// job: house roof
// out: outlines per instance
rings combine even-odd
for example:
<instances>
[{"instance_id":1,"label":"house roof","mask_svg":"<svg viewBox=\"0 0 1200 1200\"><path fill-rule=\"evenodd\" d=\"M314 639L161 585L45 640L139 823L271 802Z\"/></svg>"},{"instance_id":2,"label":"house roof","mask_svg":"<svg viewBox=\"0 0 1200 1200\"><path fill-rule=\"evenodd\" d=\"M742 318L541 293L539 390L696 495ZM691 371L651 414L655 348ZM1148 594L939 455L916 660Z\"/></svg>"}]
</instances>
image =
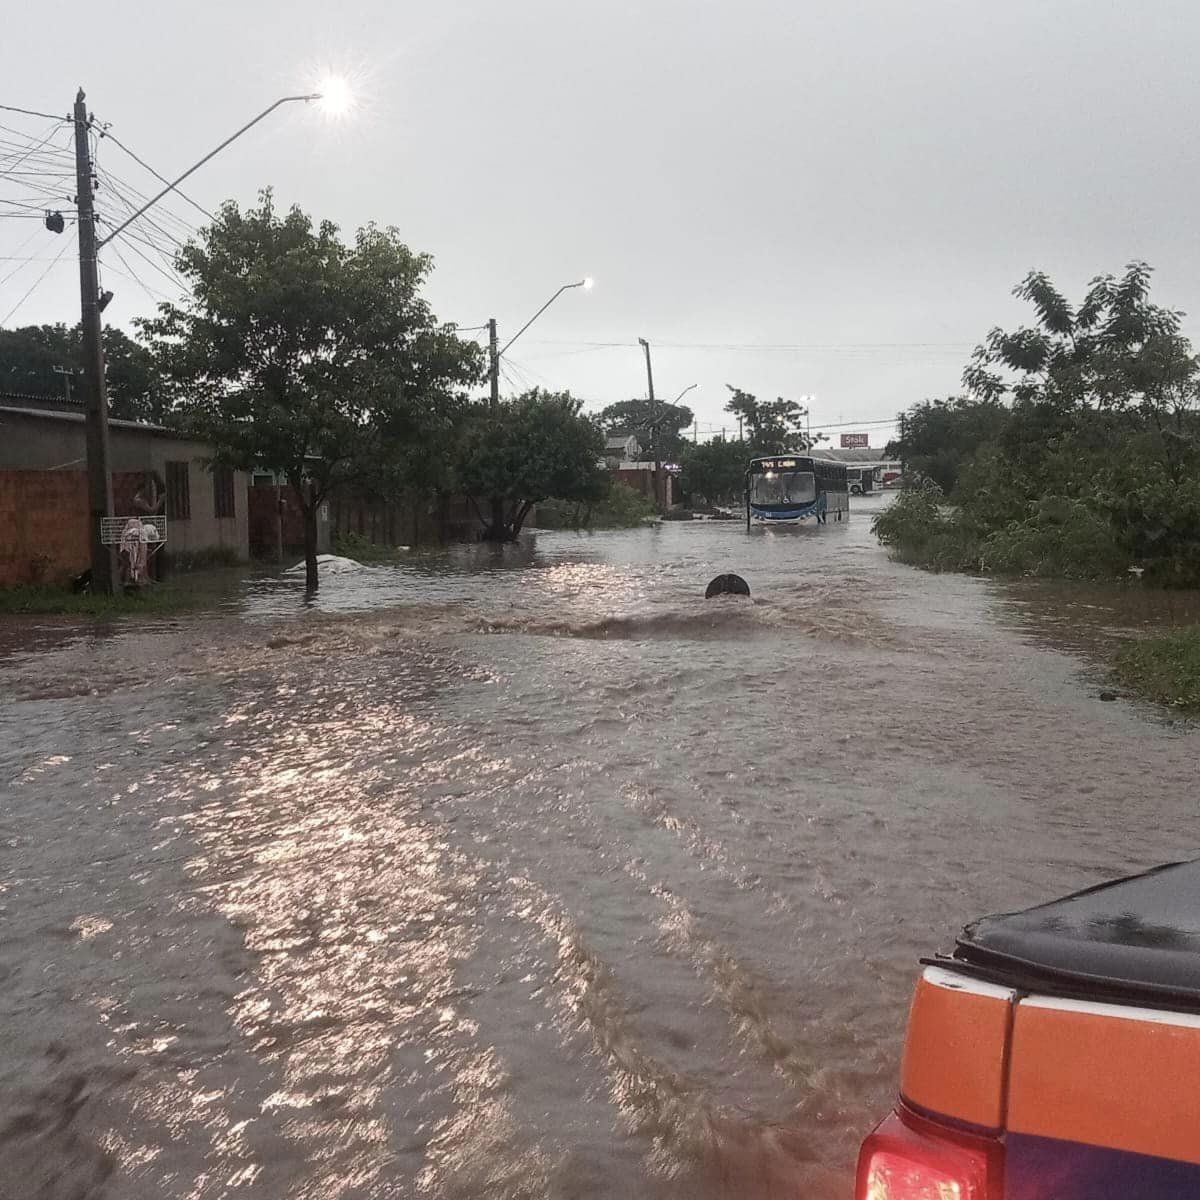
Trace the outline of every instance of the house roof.
<instances>
[{"instance_id":1,"label":"house roof","mask_svg":"<svg viewBox=\"0 0 1200 1200\"><path fill-rule=\"evenodd\" d=\"M85 419L83 411L67 411L33 407L26 407L0 403L0 415L12 415L37 419L82 424ZM195 437L160 425L110 418L108 422L109 426L118 428L188 441L195 441Z\"/></svg>"}]
</instances>

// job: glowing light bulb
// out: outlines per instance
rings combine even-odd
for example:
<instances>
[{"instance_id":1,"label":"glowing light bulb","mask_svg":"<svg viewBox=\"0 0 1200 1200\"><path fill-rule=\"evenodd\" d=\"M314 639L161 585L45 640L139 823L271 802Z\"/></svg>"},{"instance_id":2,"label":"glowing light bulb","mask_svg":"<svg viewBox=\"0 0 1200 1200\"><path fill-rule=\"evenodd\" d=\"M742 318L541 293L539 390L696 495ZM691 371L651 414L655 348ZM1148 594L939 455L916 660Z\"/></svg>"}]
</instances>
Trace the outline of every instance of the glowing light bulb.
<instances>
[{"instance_id":1,"label":"glowing light bulb","mask_svg":"<svg viewBox=\"0 0 1200 1200\"><path fill-rule=\"evenodd\" d=\"M346 79L335 76L328 76L317 86L320 96L319 105L329 116L344 116L355 106L355 95Z\"/></svg>"}]
</instances>

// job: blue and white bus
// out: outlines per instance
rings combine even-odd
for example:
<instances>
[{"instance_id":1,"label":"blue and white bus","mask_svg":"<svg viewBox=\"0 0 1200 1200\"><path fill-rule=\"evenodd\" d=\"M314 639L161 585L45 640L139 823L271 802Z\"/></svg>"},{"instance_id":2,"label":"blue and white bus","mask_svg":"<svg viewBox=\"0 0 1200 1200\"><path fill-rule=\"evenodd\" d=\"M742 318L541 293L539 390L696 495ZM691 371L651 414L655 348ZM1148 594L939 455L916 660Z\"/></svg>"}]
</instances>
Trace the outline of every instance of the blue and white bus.
<instances>
[{"instance_id":1,"label":"blue and white bus","mask_svg":"<svg viewBox=\"0 0 1200 1200\"><path fill-rule=\"evenodd\" d=\"M746 522L748 531L753 521L801 521L810 517L822 525L832 513L839 522L849 510L847 466L843 463L802 454L788 454L754 458L750 461L746 475L745 492Z\"/></svg>"}]
</instances>

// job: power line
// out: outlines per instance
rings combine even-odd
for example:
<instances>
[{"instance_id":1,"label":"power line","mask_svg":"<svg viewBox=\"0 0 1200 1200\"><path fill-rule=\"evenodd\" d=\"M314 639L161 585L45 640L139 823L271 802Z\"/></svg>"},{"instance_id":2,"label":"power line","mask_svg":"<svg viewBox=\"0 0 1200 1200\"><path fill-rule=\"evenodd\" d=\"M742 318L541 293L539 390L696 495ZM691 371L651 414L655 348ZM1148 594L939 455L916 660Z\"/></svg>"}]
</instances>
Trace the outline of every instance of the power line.
<instances>
[{"instance_id":1,"label":"power line","mask_svg":"<svg viewBox=\"0 0 1200 1200\"><path fill-rule=\"evenodd\" d=\"M26 151L17 159L15 163L0 172L0 179L15 173L17 167L26 162L29 158L43 147L59 129L55 124L40 140L30 145Z\"/></svg>"},{"instance_id":2,"label":"power line","mask_svg":"<svg viewBox=\"0 0 1200 1200\"><path fill-rule=\"evenodd\" d=\"M132 213L136 212L137 208L120 189L118 182L105 172L102 177L106 185L123 205ZM150 217L144 215L143 219L145 223L155 230L178 250L184 245L180 238L163 227ZM194 232L191 227L186 225L180 217L173 218L190 233ZM161 215L175 217L167 209Z\"/></svg>"},{"instance_id":3,"label":"power line","mask_svg":"<svg viewBox=\"0 0 1200 1200\"><path fill-rule=\"evenodd\" d=\"M949 343L889 342L787 344L783 343L737 343L669 342L656 340L653 345L669 349L689 349L735 351L775 351L800 352L832 350L939 349L949 351L970 350L975 343ZM529 339L530 343L582 347L591 349L628 348L636 346L635 342L613 341L609 342Z\"/></svg>"},{"instance_id":4,"label":"power line","mask_svg":"<svg viewBox=\"0 0 1200 1200\"><path fill-rule=\"evenodd\" d=\"M9 311L0 321L0 326L7 324L17 310L23 305L25 301L46 277L66 252L70 243L66 243L52 262Z\"/></svg>"},{"instance_id":5,"label":"power line","mask_svg":"<svg viewBox=\"0 0 1200 1200\"><path fill-rule=\"evenodd\" d=\"M5 111L18 113L24 115L38 117L45 119L57 121L69 122L73 119L68 116L63 116L41 112L13 106L0 104L0 111Z\"/></svg>"},{"instance_id":6,"label":"power line","mask_svg":"<svg viewBox=\"0 0 1200 1200\"><path fill-rule=\"evenodd\" d=\"M149 287L136 273L114 244L113 251L125 267L128 275L109 265L105 269L112 272L137 284L153 302L163 301L170 302L170 297L163 293Z\"/></svg>"},{"instance_id":7,"label":"power line","mask_svg":"<svg viewBox=\"0 0 1200 1200\"><path fill-rule=\"evenodd\" d=\"M173 286L188 291L187 285L181 278L172 275L146 255L132 240L128 240L128 236L125 231L116 236L127 239L126 243L129 249L145 262L149 267L157 272Z\"/></svg>"},{"instance_id":8,"label":"power line","mask_svg":"<svg viewBox=\"0 0 1200 1200\"><path fill-rule=\"evenodd\" d=\"M104 130L101 135L111 141L120 149L162 183L168 185L168 187L209 219L215 221L215 216L201 205L183 192L127 147L109 130Z\"/></svg>"},{"instance_id":9,"label":"power line","mask_svg":"<svg viewBox=\"0 0 1200 1200\"><path fill-rule=\"evenodd\" d=\"M130 206L134 212L149 199L147 194L128 181L105 168L97 166L98 175L108 187L118 190L126 203L131 204L125 192L137 199L138 203ZM191 237L198 233L198 228L191 222L176 213L165 204L161 203L155 206L156 215L165 220L169 220L182 229Z\"/></svg>"}]
</instances>

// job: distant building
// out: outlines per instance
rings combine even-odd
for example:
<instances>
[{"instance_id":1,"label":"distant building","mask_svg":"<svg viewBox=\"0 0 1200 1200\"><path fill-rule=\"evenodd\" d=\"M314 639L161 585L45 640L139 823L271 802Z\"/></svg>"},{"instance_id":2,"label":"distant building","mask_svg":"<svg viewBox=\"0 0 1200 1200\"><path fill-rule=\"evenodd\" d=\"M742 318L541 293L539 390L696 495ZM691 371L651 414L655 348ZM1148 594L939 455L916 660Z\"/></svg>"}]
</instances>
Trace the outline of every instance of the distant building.
<instances>
[{"instance_id":1,"label":"distant building","mask_svg":"<svg viewBox=\"0 0 1200 1200\"><path fill-rule=\"evenodd\" d=\"M637 438L631 434L617 434L609 434L606 439L605 450L605 459L610 469L616 469L621 462L637 461L641 456L641 448Z\"/></svg>"}]
</instances>

